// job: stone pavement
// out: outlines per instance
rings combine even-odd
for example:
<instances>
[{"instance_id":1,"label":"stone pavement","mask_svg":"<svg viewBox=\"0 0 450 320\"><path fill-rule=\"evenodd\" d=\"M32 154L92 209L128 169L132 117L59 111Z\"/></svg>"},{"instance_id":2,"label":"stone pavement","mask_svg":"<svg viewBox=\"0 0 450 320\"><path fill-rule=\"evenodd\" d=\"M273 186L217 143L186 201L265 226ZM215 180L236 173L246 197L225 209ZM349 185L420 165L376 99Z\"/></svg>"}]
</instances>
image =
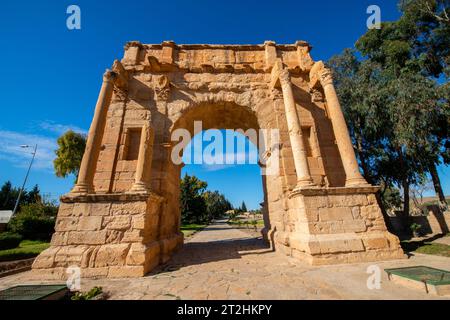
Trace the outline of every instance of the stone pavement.
<instances>
[{"instance_id":1,"label":"stone pavement","mask_svg":"<svg viewBox=\"0 0 450 320\"><path fill-rule=\"evenodd\" d=\"M436 299L440 297L428 295L424 292L403 287L388 281L386 274L382 271L381 289L368 290L366 283L369 275L365 272L371 263L366 263L315 267L272 251L263 242L258 234L233 228L226 224L226 220L219 220L186 240L185 246L165 265L143 278L123 279L82 279L82 291L88 290L94 286L101 286L110 293L110 299ZM450 270L450 258L418 254L408 259L376 263L381 269L404 266L425 265ZM29 272L0 278L0 290L18 284L42 283L31 278Z\"/></svg>"},{"instance_id":2,"label":"stone pavement","mask_svg":"<svg viewBox=\"0 0 450 320\"><path fill-rule=\"evenodd\" d=\"M441 244L448 245L450 246L450 236L444 236L446 237L442 237L437 239L433 241L433 243L437 243Z\"/></svg>"}]
</instances>

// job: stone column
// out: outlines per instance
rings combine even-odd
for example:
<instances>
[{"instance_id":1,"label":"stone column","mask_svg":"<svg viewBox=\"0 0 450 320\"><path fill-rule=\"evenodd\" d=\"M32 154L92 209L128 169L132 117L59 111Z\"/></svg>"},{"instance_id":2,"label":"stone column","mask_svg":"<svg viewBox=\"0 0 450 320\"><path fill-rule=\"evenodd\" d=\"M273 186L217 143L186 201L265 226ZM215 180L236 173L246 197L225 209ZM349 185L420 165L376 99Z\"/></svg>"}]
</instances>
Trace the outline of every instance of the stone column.
<instances>
[{"instance_id":1,"label":"stone column","mask_svg":"<svg viewBox=\"0 0 450 320\"><path fill-rule=\"evenodd\" d=\"M327 108L332 125L338 148L346 175L346 186L369 185L360 172L346 123L333 83L331 69L323 68L319 75L320 82L323 88L327 104Z\"/></svg>"},{"instance_id":2,"label":"stone column","mask_svg":"<svg viewBox=\"0 0 450 320\"><path fill-rule=\"evenodd\" d=\"M80 167L77 183L72 190L71 193L84 194L93 193L93 181L102 141L103 135L105 128L107 112L111 101L116 74L108 69L103 76L103 82L96 105L94 116L89 132L84 153Z\"/></svg>"},{"instance_id":3,"label":"stone column","mask_svg":"<svg viewBox=\"0 0 450 320\"><path fill-rule=\"evenodd\" d=\"M148 122L146 122L143 127L141 133L140 144L137 164L135 177L135 181L130 191L139 193L140 192L148 192L150 188L150 177L149 173L151 170L153 147L153 132Z\"/></svg>"},{"instance_id":4,"label":"stone column","mask_svg":"<svg viewBox=\"0 0 450 320\"><path fill-rule=\"evenodd\" d=\"M279 77L282 90L289 136L290 137L291 147L293 153L294 163L297 175L297 187L303 187L314 186L310 173L303 136L294 98L289 74L288 70L284 69L280 71Z\"/></svg>"}]
</instances>

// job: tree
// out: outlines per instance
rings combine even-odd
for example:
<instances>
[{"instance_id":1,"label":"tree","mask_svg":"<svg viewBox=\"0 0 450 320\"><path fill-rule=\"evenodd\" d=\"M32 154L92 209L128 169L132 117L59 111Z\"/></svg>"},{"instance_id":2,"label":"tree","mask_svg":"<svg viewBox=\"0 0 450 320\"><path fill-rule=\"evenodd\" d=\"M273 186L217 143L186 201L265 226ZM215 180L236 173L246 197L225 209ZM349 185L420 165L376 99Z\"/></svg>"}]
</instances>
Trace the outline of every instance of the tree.
<instances>
[{"instance_id":1,"label":"tree","mask_svg":"<svg viewBox=\"0 0 450 320\"><path fill-rule=\"evenodd\" d=\"M203 195L206 205L206 210L209 221L210 220L224 216L225 212L232 209L231 203L225 198L225 196L217 191L212 192L207 190Z\"/></svg>"},{"instance_id":2,"label":"tree","mask_svg":"<svg viewBox=\"0 0 450 320\"><path fill-rule=\"evenodd\" d=\"M55 173L58 177L66 177L71 174L75 175L76 179L78 176L79 170L84 152L86 143L86 137L82 134L69 130L57 139L58 148L55 152L57 157L54 161L54 165Z\"/></svg>"},{"instance_id":3,"label":"tree","mask_svg":"<svg viewBox=\"0 0 450 320\"><path fill-rule=\"evenodd\" d=\"M448 36L441 36L442 30L447 30L448 26L435 23L428 23L426 29L423 25L422 16L405 12L401 19L395 22L383 23L381 30L371 29L356 42L357 51L347 50L339 56L332 58L329 63L335 74L337 92L342 102L350 132L363 173L369 183L382 185L380 202L386 203L383 194L388 191L388 196L397 185L403 188L403 216L406 222L409 212L409 186L418 183L423 175L429 172L435 182L435 187L438 194L442 191L436 169L437 164L448 159L448 127L449 119L447 91L443 89L446 85L439 85L431 76L441 74L448 67ZM432 42L440 49L424 55L430 42L424 39L427 32L441 35ZM430 0L411 0L406 2L411 6L420 2L434 2ZM441 9L441 15L446 16L446 11ZM441 43L446 43L445 50Z\"/></svg>"},{"instance_id":4,"label":"tree","mask_svg":"<svg viewBox=\"0 0 450 320\"><path fill-rule=\"evenodd\" d=\"M240 209L241 209L242 212L247 212L247 208L245 202L243 201Z\"/></svg>"},{"instance_id":5,"label":"tree","mask_svg":"<svg viewBox=\"0 0 450 320\"><path fill-rule=\"evenodd\" d=\"M181 218L183 223L203 223L208 220L206 203L203 194L207 187L207 183L201 180L194 176L189 176L187 173L182 180L180 187L181 187L180 200Z\"/></svg>"},{"instance_id":6,"label":"tree","mask_svg":"<svg viewBox=\"0 0 450 320\"><path fill-rule=\"evenodd\" d=\"M420 153L423 155L421 163L423 170L428 171L432 177L435 190L441 202L445 204L445 199L436 167L442 163L449 164L448 159L443 155L448 153L449 146L448 131L448 121L449 117L448 110L448 78L450 74L449 64L450 60L450 25L449 16L450 8L448 0L401 0L400 5L403 15L397 22L384 23L381 30L371 30L358 40L357 46L360 51L369 58L382 64L383 68L392 73L391 77L401 81L405 88L409 86L400 76L406 73L416 73L416 79L418 79L417 73L424 77L439 80L434 83L434 91L439 97L440 116L436 117L433 125L426 132L430 135L426 141L426 153Z\"/></svg>"},{"instance_id":7,"label":"tree","mask_svg":"<svg viewBox=\"0 0 450 320\"><path fill-rule=\"evenodd\" d=\"M428 191L430 191L433 187L432 183L431 182L428 178L428 177L424 175L421 180L410 188L410 197L414 206L413 211L418 212L416 213L422 214L423 206L423 202L424 194Z\"/></svg>"},{"instance_id":8,"label":"tree","mask_svg":"<svg viewBox=\"0 0 450 320\"><path fill-rule=\"evenodd\" d=\"M4 210L12 210L14 207L14 202L17 197L18 193L18 190L13 188L11 183L10 181L6 181L3 185L0 190L0 208Z\"/></svg>"},{"instance_id":9,"label":"tree","mask_svg":"<svg viewBox=\"0 0 450 320\"><path fill-rule=\"evenodd\" d=\"M19 188L13 187L10 181L6 181L0 189L0 210L13 210L20 190ZM35 185L31 191L24 190L21 198L19 204L18 211L20 211L21 206L34 203L41 202L42 199L38 185Z\"/></svg>"},{"instance_id":10,"label":"tree","mask_svg":"<svg viewBox=\"0 0 450 320\"><path fill-rule=\"evenodd\" d=\"M449 91L450 91L448 79L450 75L450 3L446 0L401 0L400 5L403 14L398 23L400 32L409 35L409 40L413 43L412 50L412 57L417 61L421 68L421 73L427 76L439 78L442 84L440 89L443 102L447 104L447 114L442 116L436 124L433 134L436 145L434 155L428 162L428 170L432 178L434 188L442 205L446 205L446 201L436 167L441 163L450 164L449 158L445 156L449 151L450 145L448 137L448 122L449 116L448 111Z\"/></svg>"},{"instance_id":11,"label":"tree","mask_svg":"<svg viewBox=\"0 0 450 320\"><path fill-rule=\"evenodd\" d=\"M448 79L450 72L449 66L450 62L450 4L448 0L401 0L399 6L403 14L398 23L400 33L409 35L410 39L413 43L413 56L421 62L421 71L427 75L438 78L444 73Z\"/></svg>"},{"instance_id":12,"label":"tree","mask_svg":"<svg viewBox=\"0 0 450 320\"><path fill-rule=\"evenodd\" d=\"M207 183L194 176L190 176L186 173L181 182L180 202L181 218L183 224L189 224L193 223L202 224L210 222L213 219L223 216L225 213L233 208L231 204L224 195L217 191L206 191Z\"/></svg>"}]
</instances>

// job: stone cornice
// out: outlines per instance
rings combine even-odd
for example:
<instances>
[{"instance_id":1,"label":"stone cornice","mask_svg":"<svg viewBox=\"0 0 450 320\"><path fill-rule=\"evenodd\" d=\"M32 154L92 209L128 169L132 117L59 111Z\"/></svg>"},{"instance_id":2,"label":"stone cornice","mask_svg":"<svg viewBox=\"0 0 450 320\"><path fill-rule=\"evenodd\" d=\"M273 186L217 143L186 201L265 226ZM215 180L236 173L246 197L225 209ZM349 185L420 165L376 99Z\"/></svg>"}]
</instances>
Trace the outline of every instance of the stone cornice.
<instances>
[{"instance_id":1,"label":"stone cornice","mask_svg":"<svg viewBox=\"0 0 450 320\"><path fill-rule=\"evenodd\" d=\"M341 195L364 194L372 194L377 192L381 188L378 186L374 186L369 185L365 186L345 187L312 188L307 188L295 189L290 193L289 198L297 196L310 196Z\"/></svg>"},{"instance_id":2,"label":"stone cornice","mask_svg":"<svg viewBox=\"0 0 450 320\"><path fill-rule=\"evenodd\" d=\"M164 198L152 192L148 192L146 193L109 193L87 194L71 194L71 193L61 196L60 201L64 203L79 203L104 202L121 201L119 202L128 201L146 201L151 198L160 202L164 200Z\"/></svg>"},{"instance_id":3,"label":"stone cornice","mask_svg":"<svg viewBox=\"0 0 450 320\"><path fill-rule=\"evenodd\" d=\"M126 50L131 47L137 47L142 48L144 47L142 43L138 41L130 41L125 44L124 49Z\"/></svg>"},{"instance_id":4,"label":"stone cornice","mask_svg":"<svg viewBox=\"0 0 450 320\"><path fill-rule=\"evenodd\" d=\"M244 45L220 44L176 44L172 42L171 45L178 49L192 50L205 49L230 49L238 51L249 51L253 50L258 51L264 51L266 44L248 44ZM298 44L271 44L272 45L276 45L277 49L289 51L296 51ZM161 49L164 44L143 44L143 47L150 49ZM297 41L299 42L312 48L307 42L301 41ZM163 43L166 44L166 42Z\"/></svg>"}]
</instances>

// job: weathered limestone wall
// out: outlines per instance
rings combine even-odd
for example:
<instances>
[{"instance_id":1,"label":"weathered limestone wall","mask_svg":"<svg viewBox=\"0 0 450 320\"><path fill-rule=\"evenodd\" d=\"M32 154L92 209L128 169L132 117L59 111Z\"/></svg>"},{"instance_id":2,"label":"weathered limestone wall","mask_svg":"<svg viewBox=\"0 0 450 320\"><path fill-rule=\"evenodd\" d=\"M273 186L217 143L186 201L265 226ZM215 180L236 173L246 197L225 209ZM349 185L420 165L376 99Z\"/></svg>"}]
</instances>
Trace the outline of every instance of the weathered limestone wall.
<instances>
[{"instance_id":1,"label":"weathered limestone wall","mask_svg":"<svg viewBox=\"0 0 450 320\"><path fill-rule=\"evenodd\" d=\"M314 190L303 190L291 194L291 207L288 228L292 232L279 235L285 242L288 254L300 257L316 265L325 264L346 263L382 260L396 258L403 258L403 252L400 247L398 238L387 231L384 220L374 194L375 187L360 187L358 188L331 188L320 191Z\"/></svg>"},{"instance_id":2,"label":"weathered limestone wall","mask_svg":"<svg viewBox=\"0 0 450 320\"><path fill-rule=\"evenodd\" d=\"M114 195L112 196L103 196L64 198L60 208L54 234L51 241L51 248L40 255L33 265L33 269L41 269L50 276L56 278L62 278L66 276L66 268L73 265L82 268L84 277L120 277L143 276L158 264L167 260L173 250L182 244L183 235L179 232L166 238L160 237L159 223L161 218L161 198L154 195L147 196L135 195Z\"/></svg>"},{"instance_id":3,"label":"weathered limestone wall","mask_svg":"<svg viewBox=\"0 0 450 320\"><path fill-rule=\"evenodd\" d=\"M180 231L179 188L181 165L173 163L170 156L175 144L170 138L175 129L187 129L194 137L194 121L202 121L202 129L279 129L279 174L263 176L265 228L262 235L279 251L318 264L364 261L403 257L397 238L386 231L381 213L374 199L375 188L368 185L360 173L330 73L321 62L314 62L309 53L311 48L307 43L299 41L293 45L278 45L269 40L262 45L179 45L167 41L160 44L146 45L132 41L126 45L123 59L114 63L111 71L105 72L90 131L78 181L71 193L62 197L52 246L38 257L33 266L34 270L65 277L64 268L73 265L81 266L84 276L102 276L113 277L142 275L167 259L183 243Z\"/></svg>"}]
</instances>

